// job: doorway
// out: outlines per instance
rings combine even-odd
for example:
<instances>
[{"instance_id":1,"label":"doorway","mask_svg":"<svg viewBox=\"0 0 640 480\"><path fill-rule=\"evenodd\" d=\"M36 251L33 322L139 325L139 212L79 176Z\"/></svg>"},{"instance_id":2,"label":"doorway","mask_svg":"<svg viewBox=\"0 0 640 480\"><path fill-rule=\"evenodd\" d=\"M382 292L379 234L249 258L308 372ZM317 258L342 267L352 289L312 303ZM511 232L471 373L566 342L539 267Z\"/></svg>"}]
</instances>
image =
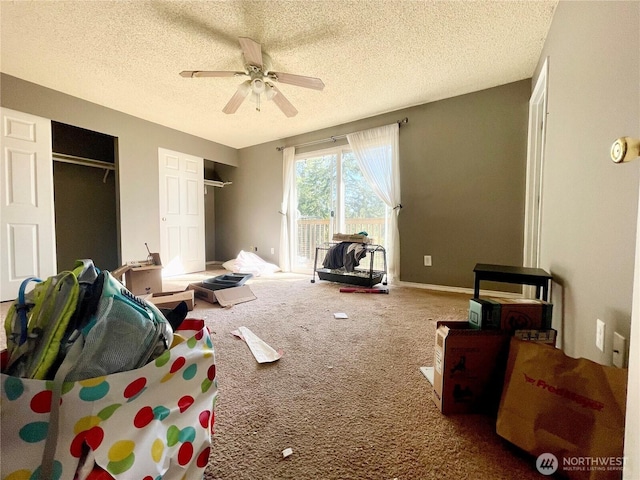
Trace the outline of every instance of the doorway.
<instances>
[{"instance_id":1,"label":"doorway","mask_svg":"<svg viewBox=\"0 0 640 480\"><path fill-rule=\"evenodd\" d=\"M525 224L523 266L535 268L539 268L541 243L543 171L546 130L548 73L548 59L546 59L542 67L529 102L527 172L525 202ZM528 298L535 298L533 286L523 287L524 296Z\"/></svg>"},{"instance_id":2,"label":"doorway","mask_svg":"<svg viewBox=\"0 0 640 480\"><path fill-rule=\"evenodd\" d=\"M119 232L118 223L116 159L117 139L112 136L53 121L51 123L52 137L54 196L54 206L56 230L56 247L57 271L70 270L73 266L76 259L91 258L97 267L108 270L115 270L119 265Z\"/></svg>"},{"instance_id":3,"label":"doorway","mask_svg":"<svg viewBox=\"0 0 640 480\"><path fill-rule=\"evenodd\" d=\"M159 166L160 243L160 252L163 264L163 275L167 276L204 271L205 267L204 172L204 159L187 154L158 148Z\"/></svg>"},{"instance_id":4,"label":"doorway","mask_svg":"<svg viewBox=\"0 0 640 480\"><path fill-rule=\"evenodd\" d=\"M543 167L546 125L547 99L548 69L548 61L545 60L529 103L528 149L525 218L524 261L524 266L538 268L541 236L541 219L542 207L541 203L543 182Z\"/></svg>"},{"instance_id":5,"label":"doorway","mask_svg":"<svg viewBox=\"0 0 640 480\"><path fill-rule=\"evenodd\" d=\"M2 256L0 263L0 296L2 301L15 299L22 281L30 277L46 278L60 271L73 268L76 259L91 258L102 269L115 269L119 263L119 227L117 203L116 148L114 137L63 124L25 113L2 108L2 118L4 147L0 164L0 183L4 192L0 213L1 230L8 233L0 237L0 249ZM95 146L106 144L106 158L95 154Z\"/></svg>"}]
</instances>

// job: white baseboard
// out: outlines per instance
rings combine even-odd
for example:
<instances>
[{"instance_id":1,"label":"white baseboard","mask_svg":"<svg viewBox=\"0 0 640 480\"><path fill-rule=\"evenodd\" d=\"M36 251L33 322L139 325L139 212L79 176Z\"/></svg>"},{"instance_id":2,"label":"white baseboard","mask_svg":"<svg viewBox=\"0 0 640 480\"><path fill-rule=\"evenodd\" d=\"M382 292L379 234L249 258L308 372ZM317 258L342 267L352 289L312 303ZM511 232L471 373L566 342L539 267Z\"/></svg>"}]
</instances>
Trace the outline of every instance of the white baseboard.
<instances>
[{"instance_id":1,"label":"white baseboard","mask_svg":"<svg viewBox=\"0 0 640 480\"><path fill-rule=\"evenodd\" d=\"M473 297L474 289L470 288L438 285L399 281L394 283L401 286L403 286L431 290L458 293L468 294ZM480 289L480 296L487 296L507 298L522 298L522 294L511 292L507 292L487 290Z\"/></svg>"}]
</instances>

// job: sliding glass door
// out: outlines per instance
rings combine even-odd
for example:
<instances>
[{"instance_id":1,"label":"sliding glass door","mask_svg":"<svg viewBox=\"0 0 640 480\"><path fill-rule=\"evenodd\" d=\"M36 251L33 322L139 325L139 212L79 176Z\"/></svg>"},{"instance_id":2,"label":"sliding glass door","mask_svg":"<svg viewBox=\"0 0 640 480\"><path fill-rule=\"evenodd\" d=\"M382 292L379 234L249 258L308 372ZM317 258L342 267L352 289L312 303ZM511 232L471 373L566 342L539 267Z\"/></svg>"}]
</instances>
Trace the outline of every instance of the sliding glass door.
<instances>
[{"instance_id":1,"label":"sliding glass door","mask_svg":"<svg viewBox=\"0 0 640 480\"><path fill-rule=\"evenodd\" d=\"M373 239L374 243L384 245L386 209L384 202L379 199L366 182L351 151L347 149L338 147L333 149L296 156L294 194L296 209L295 252L292 267L293 272L310 273L313 269L316 248L331 240L334 233L355 233L366 232Z\"/></svg>"},{"instance_id":2,"label":"sliding glass door","mask_svg":"<svg viewBox=\"0 0 640 480\"><path fill-rule=\"evenodd\" d=\"M316 155L296 159L295 167L296 231L295 254L291 270L299 272L312 272L316 246L328 241L336 230L335 225L338 189L338 156L334 153L329 153L325 155Z\"/></svg>"}]
</instances>

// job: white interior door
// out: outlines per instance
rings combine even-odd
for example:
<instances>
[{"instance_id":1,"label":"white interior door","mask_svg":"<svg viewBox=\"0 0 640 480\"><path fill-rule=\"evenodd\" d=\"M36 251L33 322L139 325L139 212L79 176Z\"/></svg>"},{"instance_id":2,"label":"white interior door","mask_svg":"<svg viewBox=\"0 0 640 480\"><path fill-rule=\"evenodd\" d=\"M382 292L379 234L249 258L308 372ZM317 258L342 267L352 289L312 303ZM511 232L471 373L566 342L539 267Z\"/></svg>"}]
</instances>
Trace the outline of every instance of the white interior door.
<instances>
[{"instance_id":1,"label":"white interior door","mask_svg":"<svg viewBox=\"0 0 640 480\"><path fill-rule=\"evenodd\" d=\"M172 275L204 271L205 267L204 195L204 159L194 156L159 148L159 169L161 258L163 265L163 275Z\"/></svg>"},{"instance_id":2,"label":"white interior door","mask_svg":"<svg viewBox=\"0 0 640 480\"><path fill-rule=\"evenodd\" d=\"M0 161L0 264L0 301L15 299L21 282L26 278L35 276L43 279L56 273L55 223L53 187L53 173L50 120L16 111L2 108L1 112L2 124L2 149Z\"/></svg>"}]
</instances>

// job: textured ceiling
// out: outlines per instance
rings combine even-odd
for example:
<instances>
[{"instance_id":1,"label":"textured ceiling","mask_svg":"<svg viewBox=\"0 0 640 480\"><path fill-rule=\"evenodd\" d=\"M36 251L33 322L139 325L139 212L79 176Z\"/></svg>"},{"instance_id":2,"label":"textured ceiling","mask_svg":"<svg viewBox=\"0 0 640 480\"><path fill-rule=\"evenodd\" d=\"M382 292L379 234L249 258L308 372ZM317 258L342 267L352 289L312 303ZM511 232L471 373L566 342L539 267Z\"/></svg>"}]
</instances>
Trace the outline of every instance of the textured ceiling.
<instances>
[{"instance_id":1,"label":"textured ceiling","mask_svg":"<svg viewBox=\"0 0 640 480\"><path fill-rule=\"evenodd\" d=\"M49 1L1 0L1 72L206 139L237 148L263 143L408 107L508 83L531 77L539 57L557 1L442 1L374 0L162 1ZM239 39L242 35L261 43L263 50L273 58L273 70L321 78L326 86L322 92L284 84L277 85L300 113L289 119L271 102L263 102L260 113L248 98L232 116L221 112L243 78L184 78L178 75L181 70L243 70Z\"/></svg>"}]
</instances>

